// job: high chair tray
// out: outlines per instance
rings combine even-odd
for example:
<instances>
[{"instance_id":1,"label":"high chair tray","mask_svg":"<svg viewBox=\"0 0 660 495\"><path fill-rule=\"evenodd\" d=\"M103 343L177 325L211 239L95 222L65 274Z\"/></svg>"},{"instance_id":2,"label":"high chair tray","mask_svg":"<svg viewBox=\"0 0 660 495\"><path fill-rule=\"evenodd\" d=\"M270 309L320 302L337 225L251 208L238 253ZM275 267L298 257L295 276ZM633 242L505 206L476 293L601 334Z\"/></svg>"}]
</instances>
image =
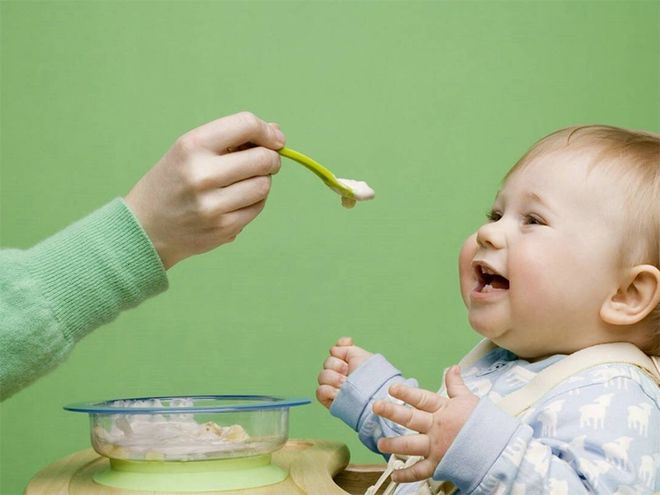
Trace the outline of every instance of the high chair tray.
<instances>
[{"instance_id":1,"label":"high chair tray","mask_svg":"<svg viewBox=\"0 0 660 495\"><path fill-rule=\"evenodd\" d=\"M272 463L288 471L288 477L280 483L262 487L238 490L201 492L205 494L230 495L332 495L363 494L368 487L376 481L384 469L385 465L348 466L350 454L348 449L343 443L321 440L289 440L284 447L272 454ZM48 466L35 475L26 488L25 495L142 495L158 493L168 495L191 495L183 492L152 492L120 489L97 484L92 478L97 472L108 468L109 460L101 456L90 448L70 455Z\"/></svg>"}]
</instances>

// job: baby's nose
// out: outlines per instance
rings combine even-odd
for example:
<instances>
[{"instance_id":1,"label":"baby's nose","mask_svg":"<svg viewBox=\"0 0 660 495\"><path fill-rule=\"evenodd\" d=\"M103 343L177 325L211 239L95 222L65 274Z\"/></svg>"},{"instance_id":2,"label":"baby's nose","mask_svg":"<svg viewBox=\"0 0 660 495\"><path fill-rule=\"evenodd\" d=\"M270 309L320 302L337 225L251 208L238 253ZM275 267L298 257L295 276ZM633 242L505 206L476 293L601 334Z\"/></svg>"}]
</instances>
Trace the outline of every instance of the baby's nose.
<instances>
[{"instance_id":1,"label":"baby's nose","mask_svg":"<svg viewBox=\"0 0 660 495\"><path fill-rule=\"evenodd\" d=\"M477 242L479 246L483 248L500 249L504 248L506 244L505 240L506 240L503 228L499 222L493 222L482 225L477 232Z\"/></svg>"}]
</instances>

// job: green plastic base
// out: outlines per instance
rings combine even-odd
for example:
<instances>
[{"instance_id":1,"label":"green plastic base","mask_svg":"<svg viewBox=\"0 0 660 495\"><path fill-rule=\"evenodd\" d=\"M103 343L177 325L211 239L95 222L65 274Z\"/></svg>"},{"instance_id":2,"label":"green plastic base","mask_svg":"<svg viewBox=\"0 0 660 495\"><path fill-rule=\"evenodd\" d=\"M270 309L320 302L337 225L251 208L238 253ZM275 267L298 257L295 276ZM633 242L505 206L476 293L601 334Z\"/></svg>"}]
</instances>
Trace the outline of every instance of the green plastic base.
<instances>
[{"instance_id":1,"label":"green plastic base","mask_svg":"<svg viewBox=\"0 0 660 495\"><path fill-rule=\"evenodd\" d=\"M271 464L271 454L252 457L203 461L128 461L111 459L109 468L96 473L92 478L99 484L128 490L176 492L194 492L236 490L270 485L283 481L288 476L287 472L278 466Z\"/></svg>"}]
</instances>

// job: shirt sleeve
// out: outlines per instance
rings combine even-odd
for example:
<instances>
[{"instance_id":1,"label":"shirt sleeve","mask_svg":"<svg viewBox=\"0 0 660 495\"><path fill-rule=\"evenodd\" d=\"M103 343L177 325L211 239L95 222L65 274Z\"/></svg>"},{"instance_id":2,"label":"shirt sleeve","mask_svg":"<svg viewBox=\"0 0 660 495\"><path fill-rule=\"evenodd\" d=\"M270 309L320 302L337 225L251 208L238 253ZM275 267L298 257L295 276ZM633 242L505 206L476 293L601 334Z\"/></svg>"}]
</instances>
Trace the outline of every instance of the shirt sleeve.
<instances>
[{"instance_id":1,"label":"shirt sleeve","mask_svg":"<svg viewBox=\"0 0 660 495\"><path fill-rule=\"evenodd\" d=\"M390 421L375 415L372 410L373 403L377 400L390 398L388 392L389 387L395 383L404 383L413 387L417 387L417 381L413 379L405 379L399 370L393 366L380 354L375 354L363 363L352 373L348 377L342 386L330 409L331 414L339 418L358 433L359 438L365 446L376 453L380 453L377 448L377 443L380 438L405 434L408 430Z\"/></svg>"},{"instance_id":2,"label":"shirt sleeve","mask_svg":"<svg viewBox=\"0 0 660 495\"><path fill-rule=\"evenodd\" d=\"M660 465L660 410L658 406L657 386L645 384L631 376L618 376L601 383L590 383L551 397L539 404L524 422L505 413L488 399L483 398L436 469L434 479L451 480L463 493L478 494L504 493L565 494L601 493L650 495L660 489L656 476Z\"/></svg>"},{"instance_id":3,"label":"shirt sleeve","mask_svg":"<svg viewBox=\"0 0 660 495\"><path fill-rule=\"evenodd\" d=\"M166 290L168 283L164 268L150 240L131 211L122 199L118 198L28 250L6 249L0 251L0 400L4 400L51 370L66 358L77 341L99 326L112 320L123 310L137 305L148 297Z\"/></svg>"}]
</instances>

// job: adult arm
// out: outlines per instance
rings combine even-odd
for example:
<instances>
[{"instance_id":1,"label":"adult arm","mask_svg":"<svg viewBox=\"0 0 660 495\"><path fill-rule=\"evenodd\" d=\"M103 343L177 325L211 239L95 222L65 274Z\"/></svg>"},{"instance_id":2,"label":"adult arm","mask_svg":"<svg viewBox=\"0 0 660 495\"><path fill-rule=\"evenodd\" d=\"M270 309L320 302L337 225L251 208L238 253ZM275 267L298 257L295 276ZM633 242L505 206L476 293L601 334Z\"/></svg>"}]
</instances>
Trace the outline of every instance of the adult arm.
<instances>
[{"instance_id":1,"label":"adult arm","mask_svg":"<svg viewBox=\"0 0 660 495\"><path fill-rule=\"evenodd\" d=\"M131 211L121 198L115 200L28 250L7 249L0 251L0 400L4 400L51 370L64 360L78 341L97 327L114 319L122 310L135 306L147 298L166 290L168 283L162 263L150 240Z\"/></svg>"},{"instance_id":2,"label":"adult arm","mask_svg":"<svg viewBox=\"0 0 660 495\"><path fill-rule=\"evenodd\" d=\"M276 150L285 145L285 137L276 125L267 123L247 111L209 122L184 134L128 193L125 200L119 199L27 251L7 250L0 253L0 400L3 400L52 369L66 357L75 343L95 328L114 319L122 310L136 305L148 297L166 289L167 281L164 271L183 259L204 252L231 241L262 211L271 186L271 176L279 170L280 160Z\"/></svg>"}]
</instances>

